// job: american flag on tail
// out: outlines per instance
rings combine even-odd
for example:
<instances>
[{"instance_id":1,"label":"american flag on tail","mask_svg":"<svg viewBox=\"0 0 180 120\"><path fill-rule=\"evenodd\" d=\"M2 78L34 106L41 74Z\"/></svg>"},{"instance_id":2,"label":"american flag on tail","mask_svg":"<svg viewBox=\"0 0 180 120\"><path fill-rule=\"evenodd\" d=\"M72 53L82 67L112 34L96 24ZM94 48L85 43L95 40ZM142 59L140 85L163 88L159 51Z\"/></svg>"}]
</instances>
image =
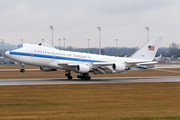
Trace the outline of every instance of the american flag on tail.
<instances>
[{"instance_id":1,"label":"american flag on tail","mask_svg":"<svg viewBox=\"0 0 180 120\"><path fill-rule=\"evenodd\" d=\"M149 44L148 48L149 49L147 50L154 51L155 47L156 46L150 46Z\"/></svg>"}]
</instances>

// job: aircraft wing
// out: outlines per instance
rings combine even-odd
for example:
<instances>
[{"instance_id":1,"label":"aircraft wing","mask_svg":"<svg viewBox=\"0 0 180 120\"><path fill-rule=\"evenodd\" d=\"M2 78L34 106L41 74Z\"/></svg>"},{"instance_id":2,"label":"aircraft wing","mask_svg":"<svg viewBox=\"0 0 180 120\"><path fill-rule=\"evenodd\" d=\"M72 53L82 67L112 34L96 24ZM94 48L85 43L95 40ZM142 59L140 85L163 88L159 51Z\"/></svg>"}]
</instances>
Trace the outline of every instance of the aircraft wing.
<instances>
[{"instance_id":1,"label":"aircraft wing","mask_svg":"<svg viewBox=\"0 0 180 120\"><path fill-rule=\"evenodd\" d=\"M94 73L95 74L100 74L113 73L115 72L112 67L113 63L105 62L103 62L99 63L101 62L87 63L81 63L83 62L79 63L69 62L64 63L60 62L62 63L58 63L58 65L65 69L69 69L73 70L74 68L74 70L78 67L76 66L82 65L89 66Z\"/></svg>"},{"instance_id":2,"label":"aircraft wing","mask_svg":"<svg viewBox=\"0 0 180 120\"><path fill-rule=\"evenodd\" d=\"M125 64L127 66L132 66L130 67L134 66L145 65L150 65L158 63L156 61L150 62L151 61L147 61L141 62L143 61L138 61L136 62L125 62L121 64ZM111 66L115 63L117 62L103 62L101 63L93 63L93 66L96 67L102 67Z\"/></svg>"},{"instance_id":3,"label":"aircraft wing","mask_svg":"<svg viewBox=\"0 0 180 120\"><path fill-rule=\"evenodd\" d=\"M145 69L149 68L153 68L154 66L157 62L155 61L151 61L153 62L136 62L128 63L126 64L132 68L136 68L134 67L139 68Z\"/></svg>"},{"instance_id":4,"label":"aircraft wing","mask_svg":"<svg viewBox=\"0 0 180 120\"><path fill-rule=\"evenodd\" d=\"M66 69L72 70L76 70L78 66L82 65L84 66L88 66L90 68L90 72L91 71L95 74L104 74L111 73L115 73L118 71L115 71L113 67L115 63L116 64L118 63L116 62L100 62L88 63L84 63L80 62L80 63L69 62L61 63L63 62L57 64L62 67L62 68L68 70ZM130 70L132 68L136 68L145 69L154 67L154 64L158 62L153 61L155 62L148 62L150 61L145 62L139 61L140 62L136 61L138 62L130 62L120 63L121 65L125 65L125 70ZM124 71L119 71L122 72Z\"/></svg>"},{"instance_id":5,"label":"aircraft wing","mask_svg":"<svg viewBox=\"0 0 180 120\"><path fill-rule=\"evenodd\" d=\"M141 60L140 62L138 61L134 62L125 62L126 66L128 66L132 68L137 67L139 66L137 65L143 62Z\"/></svg>"},{"instance_id":6,"label":"aircraft wing","mask_svg":"<svg viewBox=\"0 0 180 120\"><path fill-rule=\"evenodd\" d=\"M100 74L113 73L117 73L117 71L115 71L113 67L116 63L116 65L119 63L115 62L105 62L101 63L93 63L93 66L94 74ZM143 61L138 61L134 62L127 62L121 63L119 64L125 65L125 70L129 70L133 68L138 68L142 69L153 68L154 66L157 62L153 61L155 62L146 61L142 62ZM123 71L118 71L121 72L125 72Z\"/></svg>"},{"instance_id":7,"label":"aircraft wing","mask_svg":"<svg viewBox=\"0 0 180 120\"><path fill-rule=\"evenodd\" d=\"M98 63L100 62L96 62L91 64L95 67L99 67L112 66L114 64L109 62L104 62Z\"/></svg>"},{"instance_id":8,"label":"aircraft wing","mask_svg":"<svg viewBox=\"0 0 180 120\"><path fill-rule=\"evenodd\" d=\"M64 67L69 66L73 67L74 65L74 67L78 65L77 64L71 63L58 63L59 66L63 66Z\"/></svg>"},{"instance_id":9,"label":"aircraft wing","mask_svg":"<svg viewBox=\"0 0 180 120\"><path fill-rule=\"evenodd\" d=\"M56 64L62 68L60 69L69 70L75 71L75 70L78 65L77 63L71 62L60 62Z\"/></svg>"}]
</instances>

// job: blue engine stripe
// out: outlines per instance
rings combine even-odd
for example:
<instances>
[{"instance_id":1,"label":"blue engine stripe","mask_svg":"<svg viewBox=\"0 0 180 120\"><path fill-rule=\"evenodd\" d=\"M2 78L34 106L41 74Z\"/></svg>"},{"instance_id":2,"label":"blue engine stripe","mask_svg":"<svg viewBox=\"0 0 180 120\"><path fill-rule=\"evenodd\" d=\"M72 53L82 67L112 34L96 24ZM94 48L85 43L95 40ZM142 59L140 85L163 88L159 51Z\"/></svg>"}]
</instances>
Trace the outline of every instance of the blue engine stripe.
<instances>
[{"instance_id":1,"label":"blue engine stripe","mask_svg":"<svg viewBox=\"0 0 180 120\"><path fill-rule=\"evenodd\" d=\"M55 59L66 60L72 61L87 62L91 62L89 63L94 62L103 62L105 61L91 60L87 59L73 58L68 57L54 56L50 55L36 54L27 53L17 52L11 52L10 50L10 54L13 55L28 56L36 57L43 58Z\"/></svg>"}]
</instances>

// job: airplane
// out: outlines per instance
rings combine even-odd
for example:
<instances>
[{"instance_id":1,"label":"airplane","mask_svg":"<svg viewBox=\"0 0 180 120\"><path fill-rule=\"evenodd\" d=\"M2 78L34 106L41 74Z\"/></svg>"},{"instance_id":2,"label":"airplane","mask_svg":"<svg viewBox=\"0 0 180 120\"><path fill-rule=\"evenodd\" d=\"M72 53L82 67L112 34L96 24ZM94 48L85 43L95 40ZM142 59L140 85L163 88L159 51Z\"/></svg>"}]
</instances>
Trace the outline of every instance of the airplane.
<instances>
[{"instance_id":1,"label":"airplane","mask_svg":"<svg viewBox=\"0 0 180 120\"><path fill-rule=\"evenodd\" d=\"M155 61L159 61L163 59L162 54L154 58Z\"/></svg>"},{"instance_id":2,"label":"airplane","mask_svg":"<svg viewBox=\"0 0 180 120\"><path fill-rule=\"evenodd\" d=\"M159 56L154 58L155 61L170 61L174 59L172 58L176 55L172 55L171 57L163 57L162 54Z\"/></svg>"},{"instance_id":3,"label":"airplane","mask_svg":"<svg viewBox=\"0 0 180 120\"><path fill-rule=\"evenodd\" d=\"M159 46L162 39L162 36L155 36L148 42L142 47L129 57L117 57L113 56L99 55L88 53L83 53L68 51L61 50L57 49L50 45L46 43L41 43L37 45L31 44L25 44L27 43L20 44L16 47L6 51L5 55L9 58L20 63L21 67L20 72L25 72L24 65L25 64L26 64L39 67L41 71L48 72L53 71L57 71L57 69L65 70L65 76L70 80L72 79L71 72L72 71L76 72L81 74L76 77L82 80L90 80L91 78L88 73L101 74L109 74L125 72L131 71L139 69L145 69L153 67L157 62L151 60L155 59L154 58Z\"/></svg>"},{"instance_id":4,"label":"airplane","mask_svg":"<svg viewBox=\"0 0 180 120\"><path fill-rule=\"evenodd\" d=\"M173 60L173 59L175 55L170 56L172 57L165 57L162 59L169 61Z\"/></svg>"}]
</instances>

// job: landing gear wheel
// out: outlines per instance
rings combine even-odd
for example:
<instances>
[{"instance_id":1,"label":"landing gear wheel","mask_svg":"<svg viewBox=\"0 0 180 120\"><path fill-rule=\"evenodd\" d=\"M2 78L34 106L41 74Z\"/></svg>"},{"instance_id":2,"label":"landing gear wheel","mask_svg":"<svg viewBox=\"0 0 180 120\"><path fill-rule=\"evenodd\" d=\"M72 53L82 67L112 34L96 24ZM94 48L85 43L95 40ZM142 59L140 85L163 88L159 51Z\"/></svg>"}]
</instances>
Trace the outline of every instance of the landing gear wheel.
<instances>
[{"instance_id":1,"label":"landing gear wheel","mask_svg":"<svg viewBox=\"0 0 180 120\"><path fill-rule=\"evenodd\" d=\"M25 69L20 69L20 72L24 73L25 71Z\"/></svg>"},{"instance_id":2,"label":"landing gear wheel","mask_svg":"<svg viewBox=\"0 0 180 120\"><path fill-rule=\"evenodd\" d=\"M90 76L86 76L85 79L86 80L91 80L91 77Z\"/></svg>"},{"instance_id":3,"label":"landing gear wheel","mask_svg":"<svg viewBox=\"0 0 180 120\"><path fill-rule=\"evenodd\" d=\"M89 75L86 80L91 80L91 77Z\"/></svg>"},{"instance_id":4,"label":"landing gear wheel","mask_svg":"<svg viewBox=\"0 0 180 120\"><path fill-rule=\"evenodd\" d=\"M21 66L20 72L23 73L25 72L24 65L22 63Z\"/></svg>"},{"instance_id":5,"label":"landing gear wheel","mask_svg":"<svg viewBox=\"0 0 180 120\"><path fill-rule=\"evenodd\" d=\"M82 75L81 80L85 80L85 79Z\"/></svg>"},{"instance_id":6,"label":"landing gear wheel","mask_svg":"<svg viewBox=\"0 0 180 120\"><path fill-rule=\"evenodd\" d=\"M66 73L65 76L68 77L69 75L69 73Z\"/></svg>"},{"instance_id":7,"label":"landing gear wheel","mask_svg":"<svg viewBox=\"0 0 180 120\"><path fill-rule=\"evenodd\" d=\"M72 80L72 76L68 76L68 79L71 80Z\"/></svg>"},{"instance_id":8,"label":"landing gear wheel","mask_svg":"<svg viewBox=\"0 0 180 120\"><path fill-rule=\"evenodd\" d=\"M72 77L70 71L66 71L65 76L69 79L67 80L72 80Z\"/></svg>"},{"instance_id":9,"label":"landing gear wheel","mask_svg":"<svg viewBox=\"0 0 180 120\"><path fill-rule=\"evenodd\" d=\"M81 79L83 77L81 75L77 75L77 78Z\"/></svg>"},{"instance_id":10,"label":"landing gear wheel","mask_svg":"<svg viewBox=\"0 0 180 120\"><path fill-rule=\"evenodd\" d=\"M81 75L79 75L76 77L82 80L91 80L91 78L88 73L84 73Z\"/></svg>"}]
</instances>

